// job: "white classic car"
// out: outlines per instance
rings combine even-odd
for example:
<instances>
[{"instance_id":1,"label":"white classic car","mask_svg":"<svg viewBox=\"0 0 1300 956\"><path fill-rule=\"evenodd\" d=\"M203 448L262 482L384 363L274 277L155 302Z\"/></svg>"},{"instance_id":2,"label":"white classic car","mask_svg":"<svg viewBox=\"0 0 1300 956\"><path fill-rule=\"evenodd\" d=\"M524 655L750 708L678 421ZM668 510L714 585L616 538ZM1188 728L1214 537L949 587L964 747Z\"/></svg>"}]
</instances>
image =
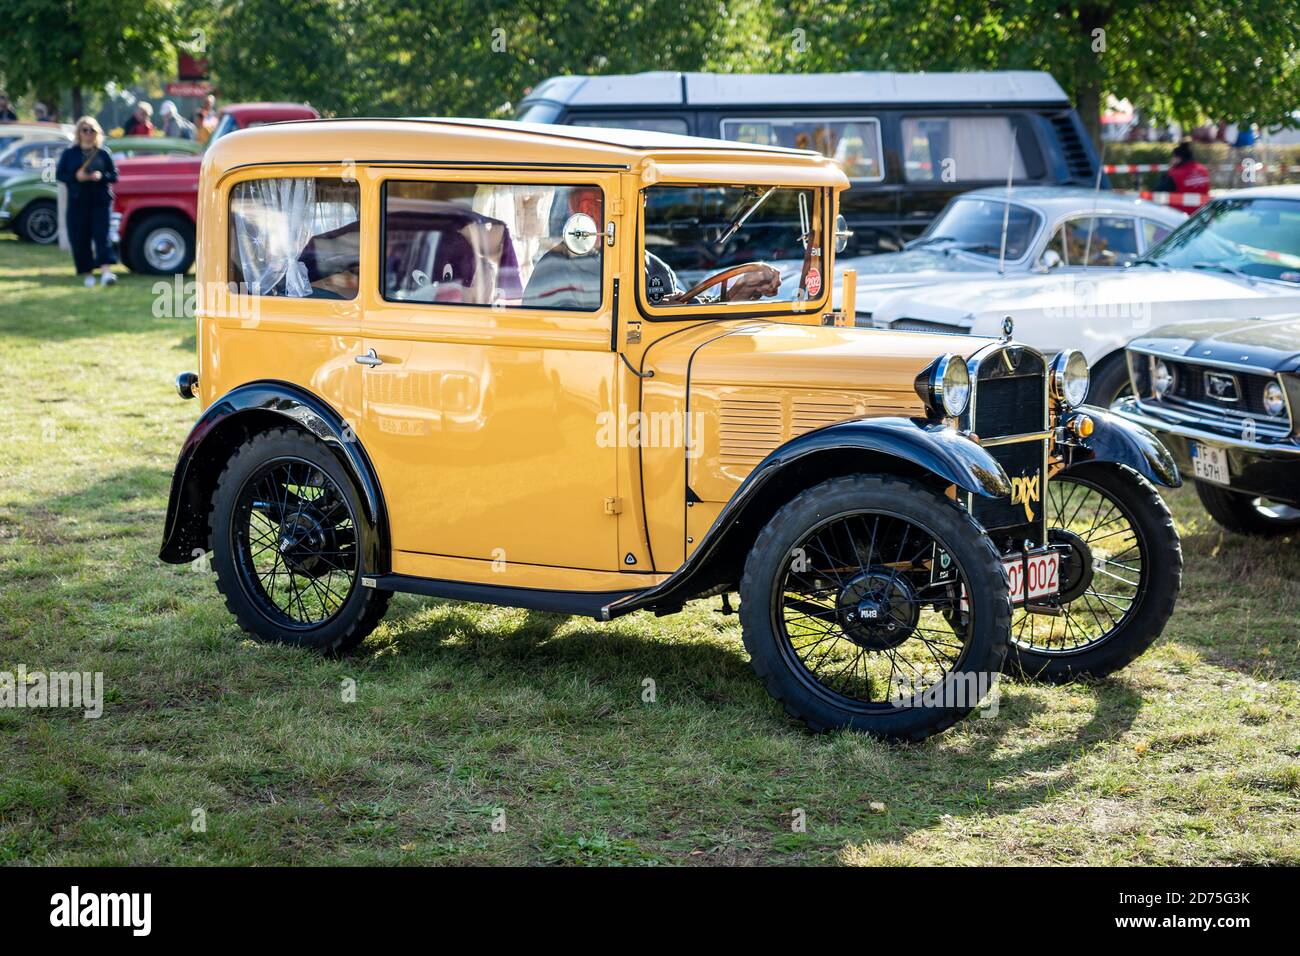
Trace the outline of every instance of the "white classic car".
<instances>
[{"instance_id":1,"label":"white classic car","mask_svg":"<svg viewBox=\"0 0 1300 956\"><path fill-rule=\"evenodd\" d=\"M884 296L897 289L964 280L1001 272L1020 275L1062 268L1121 268L1147 252L1188 218L1184 213L1134 197L1078 187L1026 186L980 188L954 197L920 237L908 243L904 251L851 258L837 262L837 278L845 268L857 270L857 311L871 313ZM1001 241L1005 222L1005 249Z\"/></svg>"},{"instance_id":2,"label":"white classic car","mask_svg":"<svg viewBox=\"0 0 1300 956\"><path fill-rule=\"evenodd\" d=\"M1123 350L1129 340L1163 324L1200 318L1246 318L1300 311L1300 185L1247 188L1211 201L1155 247L1122 270L1055 269L1045 274L1004 275L895 290L856 315L858 324L890 329L985 335L1000 335L1006 316L1013 318L1016 339L1050 354L1069 347L1082 350L1093 370L1089 402L1107 406L1130 390Z\"/></svg>"}]
</instances>

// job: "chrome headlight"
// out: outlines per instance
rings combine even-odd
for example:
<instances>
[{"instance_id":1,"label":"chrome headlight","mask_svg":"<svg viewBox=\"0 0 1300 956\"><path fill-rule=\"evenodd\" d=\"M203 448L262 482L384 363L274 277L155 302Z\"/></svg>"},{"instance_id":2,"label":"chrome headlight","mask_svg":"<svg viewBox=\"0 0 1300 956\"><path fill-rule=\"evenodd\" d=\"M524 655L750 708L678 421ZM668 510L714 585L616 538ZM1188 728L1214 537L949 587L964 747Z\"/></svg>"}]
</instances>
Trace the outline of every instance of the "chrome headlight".
<instances>
[{"instance_id":1,"label":"chrome headlight","mask_svg":"<svg viewBox=\"0 0 1300 956\"><path fill-rule=\"evenodd\" d=\"M1274 381L1268 383L1265 387L1263 395L1263 402L1265 410L1270 416L1282 416L1285 411L1285 400L1282 388L1278 382Z\"/></svg>"},{"instance_id":2,"label":"chrome headlight","mask_svg":"<svg viewBox=\"0 0 1300 956\"><path fill-rule=\"evenodd\" d=\"M938 358L919 375L915 384L917 392L925 403L929 414L934 417L958 417L966 411L971 398L971 382L965 360L958 354L948 354Z\"/></svg>"},{"instance_id":3,"label":"chrome headlight","mask_svg":"<svg viewBox=\"0 0 1300 956\"><path fill-rule=\"evenodd\" d=\"M1059 352L1052 364L1050 377L1052 393L1055 398L1069 407L1076 407L1084 402L1088 392L1090 377L1087 360L1081 352L1070 348Z\"/></svg>"},{"instance_id":4,"label":"chrome headlight","mask_svg":"<svg viewBox=\"0 0 1300 956\"><path fill-rule=\"evenodd\" d=\"M1152 365L1151 382L1153 394L1156 399L1162 399L1173 387L1175 383L1175 373L1164 361L1154 360Z\"/></svg>"}]
</instances>

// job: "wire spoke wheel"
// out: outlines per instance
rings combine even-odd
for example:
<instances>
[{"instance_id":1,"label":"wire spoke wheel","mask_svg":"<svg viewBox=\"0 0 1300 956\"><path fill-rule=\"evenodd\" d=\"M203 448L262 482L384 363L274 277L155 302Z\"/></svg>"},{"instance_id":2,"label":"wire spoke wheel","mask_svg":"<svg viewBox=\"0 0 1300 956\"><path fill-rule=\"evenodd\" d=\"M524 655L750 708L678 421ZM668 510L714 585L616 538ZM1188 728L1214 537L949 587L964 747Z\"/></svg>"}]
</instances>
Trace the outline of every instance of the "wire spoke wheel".
<instances>
[{"instance_id":1,"label":"wire spoke wheel","mask_svg":"<svg viewBox=\"0 0 1300 956\"><path fill-rule=\"evenodd\" d=\"M814 691L832 699L838 705L857 712L890 710L941 684L949 674L961 669L971 628L969 612L962 599L968 592L967 576L953 557L927 529L901 516L879 511L861 511L836 515L813 528L799 542L779 570L773 612L776 629L795 672Z\"/></svg>"},{"instance_id":2,"label":"wire spoke wheel","mask_svg":"<svg viewBox=\"0 0 1300 956\"><path fill-rule=\"evenodd\" d=\"M1078 476L1063 475L1048 482L1046 522L1051 543L1069 545L1070 553L1061 560L1061 616L1048 616L1015 609L1012 621L1011 639L1013 646L1047 655L1073 655L1097 646L1113 637L1134 615L1149 578L1149 548L1133 515L1101 486Z\"/></svg>"},{"instance_id":3,"label":"wire spoke wheel","mask_svg":"<svg viewBox=\"0 0 1300 956\"><path fill-rule=\"evenodd\" d=\"M245 592L259 604L263 613L286 628L313 628L333 618L347 602L358 580L357 528L348 501L334 480L316 465L301 459L277 459L264 464L246 479L236 498L232 528L234 560Z\"/></svg>"}]
</instances>

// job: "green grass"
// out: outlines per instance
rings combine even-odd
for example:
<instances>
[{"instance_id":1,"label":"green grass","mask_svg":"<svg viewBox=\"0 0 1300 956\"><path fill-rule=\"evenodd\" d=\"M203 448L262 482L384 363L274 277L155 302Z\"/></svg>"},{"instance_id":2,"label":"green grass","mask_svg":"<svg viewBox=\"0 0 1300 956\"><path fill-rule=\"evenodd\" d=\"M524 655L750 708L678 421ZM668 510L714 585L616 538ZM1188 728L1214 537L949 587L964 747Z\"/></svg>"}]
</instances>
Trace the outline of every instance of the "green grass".
<instances>
[{"instance_id":1,"label":"green grass","mask_svg":"<svg viewBox=\"0 0 1300 956\"><path fill-rule=\"evenodd\" d=\"M115 290L80 288L64 255L0 238L0 669L103 671L107 701L101 720L54 710L0 710L0 862L45 864L500 863L616 864L781 863L1300 863L1300 696L1297 691L1300 549L1295 542L1260 543L1221 533L1187 491L1172 493L1188 567L1181 603L1162 640L1138 662L1106 682L1058 688L1009 683L996 719L972 719L921 746L890 746L850 734L813 737L784 717L749 670L736 623L705 601L670 619L638 614L610 624L398 596L384 625L352 656L338 661L249 641L232 624L207 573L156 561L171 465L197 409L172 392L173 373L194 366L192 322L153 317L151 281L127 275ZM657 703L641 702L644 679L656 681ZM345 704L339 689L354 678L358 701ZM806 812L806 832L791 832L794 809ZM193 811L206 811L207 832L192 831Z\"/></svg>"}]
</instances>

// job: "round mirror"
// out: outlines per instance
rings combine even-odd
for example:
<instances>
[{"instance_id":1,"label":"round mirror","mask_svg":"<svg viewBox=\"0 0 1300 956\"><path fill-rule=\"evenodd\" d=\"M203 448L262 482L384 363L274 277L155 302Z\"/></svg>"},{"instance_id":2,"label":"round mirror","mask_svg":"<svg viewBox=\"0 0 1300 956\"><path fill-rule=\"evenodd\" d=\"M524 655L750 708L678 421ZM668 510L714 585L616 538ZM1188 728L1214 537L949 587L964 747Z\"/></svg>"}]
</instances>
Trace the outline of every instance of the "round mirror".
<instances>
[{"instance_id":1,"label":"round mirror","mask_svg":"<svg viewBox=\"0 0 1300 956\"><path fill-rule=\"evenodd\" d=\"M853 236L853 232L848 229L846 218L841 214L837 214L835 222L835 250L837 254L843 252L847 246L848 240Z\"/></svg>"},{"instance_id":2,"label":"round mirror","mask_svg":"<svg viewBox=\"0 0 1300 956\"><path fill-rule=\"evenodd\" d=\"M592 217L584 213L575 213L568 218L563 226L562 235L565 248L574 256L585 256L591 253L598 243L599 237L599 229Z\"/></svg>"},{"instance_id":3,"label":"round mirror","mask_svg":"<svg viewBox=\"0 0 1300 956\"><path fill-rule=\"evenodd\" d=\"M1063 263L1062 257L1055 250L1049 249L1043 252L1039 261L1040 265L1045 272L1060 267Z\"/></svg>"}]
</instances>

